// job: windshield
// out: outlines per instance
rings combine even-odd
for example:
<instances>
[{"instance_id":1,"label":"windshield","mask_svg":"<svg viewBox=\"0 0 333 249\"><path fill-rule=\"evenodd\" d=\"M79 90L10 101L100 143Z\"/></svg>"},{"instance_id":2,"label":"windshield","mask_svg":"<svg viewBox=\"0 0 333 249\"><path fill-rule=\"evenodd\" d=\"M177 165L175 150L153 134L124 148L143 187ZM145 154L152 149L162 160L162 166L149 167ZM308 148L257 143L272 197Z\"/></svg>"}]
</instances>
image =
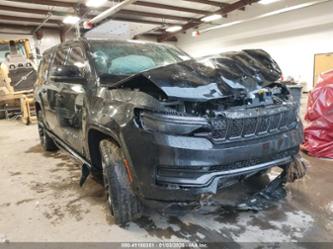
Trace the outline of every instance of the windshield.
<instances>
[{"instance_id":1,"label":"windshield","mask_svg":"<svg viewBox=\"0 0 333 249\"><path fill-rule=\"evenodd\" d=\"M115 82L123 78L151 69L191 59L187 54L176 48L171 46L149 43L136 42L118 41L90 41L91 48L91 52L96 68L98 74L102 80L106 80L109 82Z\"/></svg>"}]
</instances>

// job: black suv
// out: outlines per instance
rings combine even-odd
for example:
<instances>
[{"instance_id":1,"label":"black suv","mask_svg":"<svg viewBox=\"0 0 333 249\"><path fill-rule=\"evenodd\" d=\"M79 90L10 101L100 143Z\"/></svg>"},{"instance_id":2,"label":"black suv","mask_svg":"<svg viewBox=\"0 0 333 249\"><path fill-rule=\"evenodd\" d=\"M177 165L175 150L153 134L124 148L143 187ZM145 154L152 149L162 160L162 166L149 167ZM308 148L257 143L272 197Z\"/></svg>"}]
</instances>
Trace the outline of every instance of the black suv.
<instances>
[{"instance_id":1,"label":"black suv","mask_svg":"<svg viewBox=\"0 0 333 249\"><path fill-rule=\"evenodd\" d=\"M38 127L42 145L47 151L61 147L82 161L84 166L93 174L102 174L111 212L119 225L141 216L143 203L188 203L197 201L249 176L266 171L276 165L287 170L293 161L302 140L302 127L297 115L297 106L286 87L279 82L281 71L273 59L263 50L247 50L194 59L173 46L135 41L91 40L83 39L67 42L46 51L40 64L35 90L36 108L38 115Z\"/></svg>"}]
</instances>

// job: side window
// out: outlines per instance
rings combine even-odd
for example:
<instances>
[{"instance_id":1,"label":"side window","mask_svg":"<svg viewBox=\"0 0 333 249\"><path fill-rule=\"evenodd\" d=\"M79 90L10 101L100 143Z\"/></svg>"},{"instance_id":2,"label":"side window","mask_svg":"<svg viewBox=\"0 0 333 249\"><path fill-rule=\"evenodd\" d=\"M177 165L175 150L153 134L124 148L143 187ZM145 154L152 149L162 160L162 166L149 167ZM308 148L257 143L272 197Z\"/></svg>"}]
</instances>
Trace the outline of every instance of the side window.
<instances>
[{"instance_id":1,"label":"side window","mask_svg":"<svg viewBox=\"0 0 333 249\"><path fill-rule=\"evenodd\" d=\"M73 65L79 68L80 71L83 76L86 76L87 69L88 63L84 56L84 54L81 48L79 47L72 47L67 58L65 65Z\"/></svg>"},{"instance_id":2,"label":"side window","mask_svg":"<svg viewBox=\"0 0 333 249\"><path fill-rule=\"evenodd\" d=\"M80 47L72 47L71 50L66 62L66 65L73 65L80 66L80 64L84 64L85 62L85 61L84 57L83 52Z\"/></svg>"},{"instance_id":3,"label":"side window","mask_svg":"<svg viewBox=\"0 0 333 249\"><path fill-rule=\"evenodd\" d=\"M57 70L56 70L59 66L63 66L65 63L69 48L59 48L55 53L53 61L50 67L49 68L49 72L48 76L51 81L53 81L55 80L52 80L52 76L56 74L57 72ZM50 56L50 58L49 61L51 58Z\"/></svg>"},{"instance_id":4,"label":"side window","mask_svg":"<svg viewBox=\"0 0 333 249\"><path fill-rule=\"evenodd\" d=\"M52 68L64 65L68 52L68 48L61 48L63 49L59 49L56 53L53 63Z\"/></svg>"}]
</instances>

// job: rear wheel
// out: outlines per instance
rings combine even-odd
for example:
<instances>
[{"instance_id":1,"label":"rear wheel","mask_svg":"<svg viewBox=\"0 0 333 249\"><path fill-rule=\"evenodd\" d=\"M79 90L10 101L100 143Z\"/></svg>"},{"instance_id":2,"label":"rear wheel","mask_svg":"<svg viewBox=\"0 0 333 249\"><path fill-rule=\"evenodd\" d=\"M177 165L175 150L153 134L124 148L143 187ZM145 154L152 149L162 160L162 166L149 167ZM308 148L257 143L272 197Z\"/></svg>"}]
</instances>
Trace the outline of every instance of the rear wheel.
<instances>
[{"instance_id":1,"label":"rear wheel","mask_svg":"<svg viewBox=\"0 0 333 249\"><path fill-rule=\"evenodd\" d=\"M52 151L57 150L57 147L52 139L47 133L45 129L44 124L43 117L41 111L39 111L37 112L38 126L38 131L40 139L41 144L45 151Z\"/></svg>"},{"instance_id":2,"label":"rear wheel","mask_svg":"<svg viewBox=\"0 0 333 249\"><path fill-rule=\"evenodd\" d=\"M142 205L140 201L133 191L129 180L129 176L126 169L125 162L125 158L120 148L109 140L102 140L100 143L100 148L102 163L104 184L107 196L107 200L111 213L114 217L116 224L123 226L128 222L136 219L142 217Z\"/></svg>"}]
</instances>

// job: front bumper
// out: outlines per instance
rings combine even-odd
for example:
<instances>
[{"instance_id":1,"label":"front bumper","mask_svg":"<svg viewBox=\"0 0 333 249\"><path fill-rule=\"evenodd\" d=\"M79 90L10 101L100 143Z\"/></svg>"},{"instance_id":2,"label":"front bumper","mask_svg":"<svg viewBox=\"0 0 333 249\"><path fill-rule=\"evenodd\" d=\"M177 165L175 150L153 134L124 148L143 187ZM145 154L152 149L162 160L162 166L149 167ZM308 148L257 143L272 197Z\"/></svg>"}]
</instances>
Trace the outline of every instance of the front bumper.
<instances>
[{"instance_id":1,"label":"front bumper","mask_svg":"<svg viewBox=\"0 0 333 249\"><path fill-rule=\"evenodd\" d=\"M293 128L271 135L216 144L206 138L168 135L154 132L148 132L137 127L132 123L122 128L122 142L134 176L134 188L139 197L146 199L164 201L194 201L200 199L202 194L216 193L219 189L239 181L245 177L270 168L276 166L288 165L292 160L292 156L298 153L298 147L303 138L301 124L297 123Z\"/></svg>"}]
</instances>

